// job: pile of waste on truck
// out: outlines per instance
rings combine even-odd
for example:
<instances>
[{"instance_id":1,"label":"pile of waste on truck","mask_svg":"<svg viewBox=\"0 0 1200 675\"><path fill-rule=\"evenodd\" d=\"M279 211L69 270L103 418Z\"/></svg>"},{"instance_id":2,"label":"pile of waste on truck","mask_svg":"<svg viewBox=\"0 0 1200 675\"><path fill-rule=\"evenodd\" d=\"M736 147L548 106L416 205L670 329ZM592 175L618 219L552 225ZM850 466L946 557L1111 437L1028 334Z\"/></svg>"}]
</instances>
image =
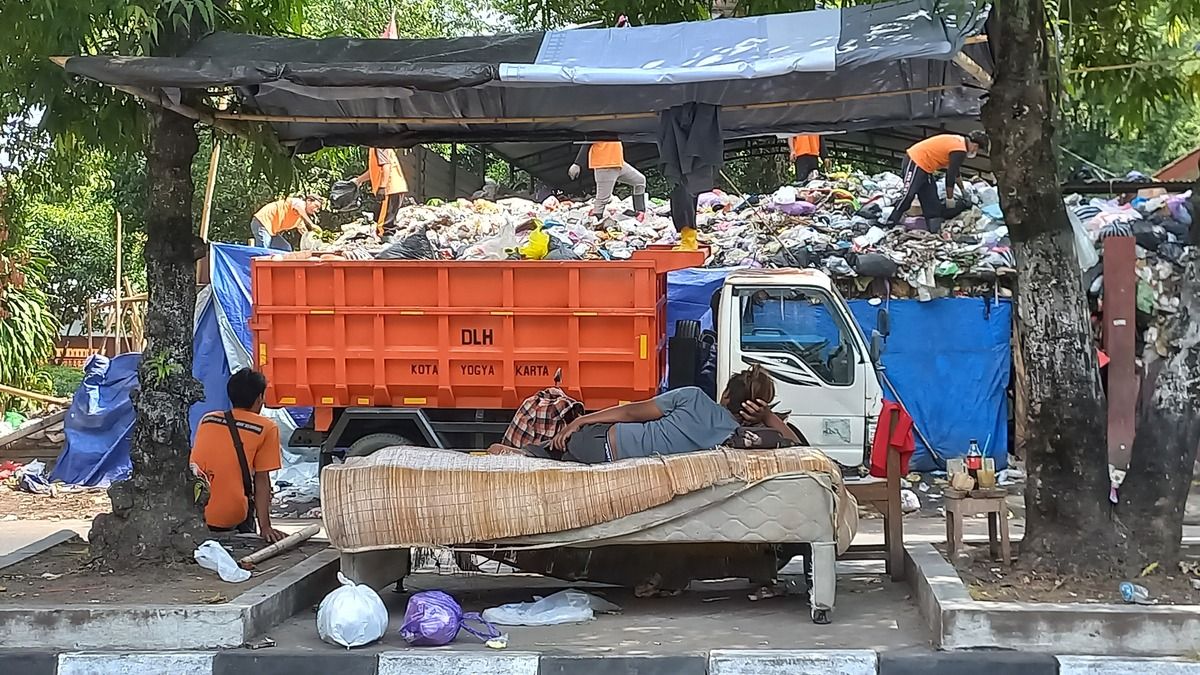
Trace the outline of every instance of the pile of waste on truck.
<instances>
[{"instance_id":1,"label":"pile of waste on truck","mask_svg":"<svg viewBox=\"0 0 1200 675\"><path fill-rule=\"evenodd\" d=\"M783 186L771 194L746 197L715 191L700 195L698 223L701 242L711 249L707 267L816 267L842 281L843 290L865 291L870 279L892 279L890 295L927 299L965 291L961 286L991 282L1015 266L1000 213L996 188L983 182L967 184L963 213L945 221L939 232L929 232L923 217L905 217L899 227L889 228L885 221L904 190L901 178L891 172L871 176L858 172L836 174L798 186ZM591 200L574 201L552 196L540 203L521 198L439 201L403 207L396 217L398 232L385 242L377 236L375 224L368 218L342 226L341 231L326 234L327 242L310 236L301 247L311 250L294 255L316 255L330 259L347 258L472 260L529 259L573 260L625 259L646 246L679 243L666 200L652 198L646 214L635 213L630 199L610 201L600 218L593 217Z\"/></svg>"}]
</instances>

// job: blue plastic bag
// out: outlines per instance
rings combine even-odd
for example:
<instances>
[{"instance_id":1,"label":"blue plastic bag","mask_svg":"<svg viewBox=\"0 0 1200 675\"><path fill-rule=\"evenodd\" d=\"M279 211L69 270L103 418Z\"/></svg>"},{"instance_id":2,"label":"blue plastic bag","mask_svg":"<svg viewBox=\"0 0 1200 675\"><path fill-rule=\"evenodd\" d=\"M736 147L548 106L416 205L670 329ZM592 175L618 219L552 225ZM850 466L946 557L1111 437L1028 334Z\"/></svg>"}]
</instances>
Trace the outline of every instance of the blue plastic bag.
<instances>
[{"instance_id":1,"label":"blue plastic bag","mask_svg":"<svg viewBox=\"0 0 1200 675\"><path fill-rule=\"evenodd\" d=\"M482 619L478 613L464 613L458 603L449 595L440 591L423 591L415 594L409 599L400 633L403 639L412 646L442 646L453 642L461 628L484 641L500 637L498 629ZM486 629L486 633L478 632L465 624L469 621L478 622Z\"/></svg>"}]
</instances>

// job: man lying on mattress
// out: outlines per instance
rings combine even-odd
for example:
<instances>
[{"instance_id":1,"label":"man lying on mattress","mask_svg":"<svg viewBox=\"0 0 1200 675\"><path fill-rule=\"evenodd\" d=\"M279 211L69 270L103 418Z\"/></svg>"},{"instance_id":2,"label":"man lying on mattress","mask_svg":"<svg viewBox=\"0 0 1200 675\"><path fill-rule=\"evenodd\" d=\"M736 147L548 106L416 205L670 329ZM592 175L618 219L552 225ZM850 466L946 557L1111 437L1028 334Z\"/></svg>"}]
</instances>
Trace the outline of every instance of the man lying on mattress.
<instances>
[{"instance_id":1,"label":"man lying on mattress","mask_svg":"<svg viewBox=\"0 0 1200 675\"><path fill-rule=\"evenodd\" d=\"M519 449L497 444L488 448L490 454L519 454L590 464L608 462L631 458L684 453L710 449L720 445L748 449L766 449L792 446L800 443L797 435L769 406L775 395L775 386L769 375L757 365L732 377L718 404L697 387L687 387L666 392L650 400L631 403L580 416L560 430L549 443L529 445Z\"/></svg>"}]
</instances>

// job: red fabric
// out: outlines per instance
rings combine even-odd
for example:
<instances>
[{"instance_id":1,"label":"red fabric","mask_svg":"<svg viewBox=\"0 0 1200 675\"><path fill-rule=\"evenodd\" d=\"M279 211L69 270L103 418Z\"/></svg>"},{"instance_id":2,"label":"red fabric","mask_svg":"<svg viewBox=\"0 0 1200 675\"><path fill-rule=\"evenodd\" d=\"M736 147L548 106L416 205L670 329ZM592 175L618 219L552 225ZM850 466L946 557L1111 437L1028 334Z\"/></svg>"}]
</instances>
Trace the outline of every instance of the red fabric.
<instances>
[{"instance_id":1,"label":"red fabric","mask_svg":"<svg viewBox=\"0 0 1200 675\"><path fill-rule=\"evenodd\" d=\"M887 430L893 411L899 411L896 423L890 434L891 444L900 450L900 475L907 475L911 456L915 449L912 417L897 403L885 399L872 443L870 466L870 475L879 478L887 478L887 463L888 439Z\"/></svg>"},{"instance_id":2,"label":"red fabric","mask_svg":"<svg viewBox=\"0 0 1200 675\"><path fill-rule=\"evenodd\" d=\"M502 440L502 444L511 447L520 448L549 441L565 426L584 413L583 405L568 396L559 388L549 388L541 391L525 400L516 413Z\"/></svg>"}]
</instances>

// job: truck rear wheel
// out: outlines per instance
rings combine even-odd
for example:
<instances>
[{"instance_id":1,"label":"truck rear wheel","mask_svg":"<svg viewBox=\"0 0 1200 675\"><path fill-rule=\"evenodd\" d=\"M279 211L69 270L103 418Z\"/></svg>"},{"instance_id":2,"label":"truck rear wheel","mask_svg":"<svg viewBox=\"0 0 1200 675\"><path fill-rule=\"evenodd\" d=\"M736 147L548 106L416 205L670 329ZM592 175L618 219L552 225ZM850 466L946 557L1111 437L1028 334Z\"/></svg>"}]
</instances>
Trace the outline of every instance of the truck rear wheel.
<instances>
[{"instance_id":1,"label":"truck rear wheel","mask_svg":"<svg viewBox=\"0 0 1200 675\"><path fill-rule=\"evenodd\" d=\"M345 457L362 457L370 455L379 450L388 447L398 445L415 445L412 441L400 435L391 433L374 433L360 438L350 445L346 452Z\"/></svg>"}]
</instances>

